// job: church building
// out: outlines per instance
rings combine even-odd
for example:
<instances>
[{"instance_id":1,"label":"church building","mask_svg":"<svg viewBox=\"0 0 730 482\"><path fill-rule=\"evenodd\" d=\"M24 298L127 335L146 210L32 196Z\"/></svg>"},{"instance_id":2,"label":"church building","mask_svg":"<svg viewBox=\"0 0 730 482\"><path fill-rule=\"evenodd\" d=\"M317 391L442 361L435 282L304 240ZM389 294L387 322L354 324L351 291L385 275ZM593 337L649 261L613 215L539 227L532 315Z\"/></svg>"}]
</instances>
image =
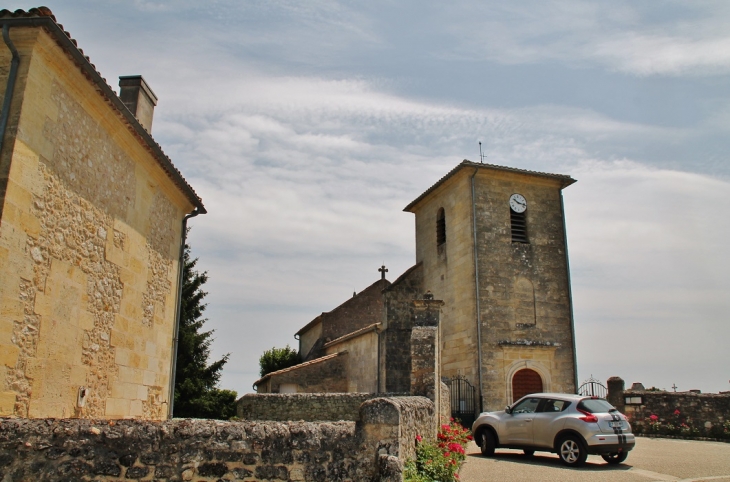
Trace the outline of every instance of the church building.
<instances>
[{"instance_id":1,"label":"church building","mask_svg":"<svg viewBox=\"0 0 730 482\"><path fill-rule=\"evenodd\" d=\"M321 314L297 332L303 364L263 376L255 385L259 392L335 392L408 393L409 332L418 321L418 304L438 305L440 376L452 386L452 411L498 410L526 394L543 391L575 393L577 386L575 344L568 256L562 190L576 181L568 175L536 172L464 160L403 209L415 215L416 264L391 284L385 278L385 267L381 267L381 279L330 312Z\"/></svg>"}]
</instances>

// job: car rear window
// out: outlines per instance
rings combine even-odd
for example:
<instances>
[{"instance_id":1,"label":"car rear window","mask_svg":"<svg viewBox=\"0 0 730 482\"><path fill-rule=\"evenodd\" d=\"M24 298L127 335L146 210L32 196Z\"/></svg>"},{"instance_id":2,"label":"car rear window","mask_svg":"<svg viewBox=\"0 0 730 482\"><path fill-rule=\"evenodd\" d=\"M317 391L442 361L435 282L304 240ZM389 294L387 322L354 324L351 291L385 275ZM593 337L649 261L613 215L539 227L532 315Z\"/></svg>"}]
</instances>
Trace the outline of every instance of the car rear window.
<instances>
[{"instance_id":1,"label":"car rear window","mask_svg":"<svg viewBox=\"0 0 730 482\"><path fill-rule=\"evenodd\" d=\"M580 402L578 409L582 409L590 413L606 413L617 410L610 403L603 399L585 399Z\"/></svg>"}]
</instances>

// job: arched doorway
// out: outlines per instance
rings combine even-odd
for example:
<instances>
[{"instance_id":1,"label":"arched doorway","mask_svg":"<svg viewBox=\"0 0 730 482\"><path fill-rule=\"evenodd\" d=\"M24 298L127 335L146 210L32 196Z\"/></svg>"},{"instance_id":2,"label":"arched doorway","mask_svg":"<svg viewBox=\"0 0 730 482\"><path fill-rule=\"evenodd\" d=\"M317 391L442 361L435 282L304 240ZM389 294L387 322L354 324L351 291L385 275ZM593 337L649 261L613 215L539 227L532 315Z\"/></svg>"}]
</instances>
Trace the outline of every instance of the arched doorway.
<instances>
[{"instance_id":1,"label":"arched doorway","mask_svg":"<svg viewBox=\"0 0 730 482\"><path fill-rule=\"evenodd\" d=\"M514 374L512 381L512 401L514 402L518 400L522 397L529 394L543 392L543 385L541 376L534 370L525 368L518 371Z\"/></svg>"}]
</instances>

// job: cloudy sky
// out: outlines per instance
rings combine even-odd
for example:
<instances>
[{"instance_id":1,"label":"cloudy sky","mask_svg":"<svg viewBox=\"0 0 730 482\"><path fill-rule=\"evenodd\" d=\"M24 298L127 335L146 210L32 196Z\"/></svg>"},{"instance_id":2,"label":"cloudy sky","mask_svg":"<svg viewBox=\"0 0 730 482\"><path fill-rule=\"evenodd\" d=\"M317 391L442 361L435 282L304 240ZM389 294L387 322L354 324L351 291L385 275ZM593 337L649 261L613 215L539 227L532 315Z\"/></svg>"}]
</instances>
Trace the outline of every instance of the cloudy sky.
<instances>
[{"instance_id":1,"label":"cloudy sky","mask_svg":"<svg viewBox=\"0 0 730 482\"><path fill-rule=\"evenodd\" d=\"M490 163L571 175L579 181L564 191L573 286L580 380L617 375L652 387L730 391L730 187L730 5L727 1L470 1L432 2L372 0L368 2L245 0L192 1L66 0L48 5L114 88L120 75L143 74L159 98L152 133L203 199L210 214L192 220L191 243L200 268L209 271L207 325L217 331L213 354L231 353L221 386L247 393L258 376L258 358L266 348L297 343L292 334L322 311L328 311L379 277L377 269L384 261L392 280L415 262L413 217L401 209L464 158L478 162L480 140ZM28 2L5 1L5 8L31 8Z\"/></svg>"}]
</instances>

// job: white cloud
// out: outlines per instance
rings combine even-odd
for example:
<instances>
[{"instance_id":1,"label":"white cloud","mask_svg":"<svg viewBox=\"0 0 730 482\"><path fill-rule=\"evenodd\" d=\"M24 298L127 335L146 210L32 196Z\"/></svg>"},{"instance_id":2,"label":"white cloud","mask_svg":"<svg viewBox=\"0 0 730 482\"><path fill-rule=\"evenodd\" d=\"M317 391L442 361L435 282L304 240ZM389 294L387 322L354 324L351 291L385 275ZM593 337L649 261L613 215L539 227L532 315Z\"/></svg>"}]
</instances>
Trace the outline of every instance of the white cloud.
<instances>
[{"instance_id":1,"label":"white cloud","mask_svg":"<svg viewBox=\"0 0 730 482\"><path fill-rule=\"evenodd\" d=\"M649 168L634 162L583 162L572 171L579 182L565 191L573 283L579 363L584 378L592 373L604 379L617 375L667 388L676 382L682 389L725 390L730 353L717 342L730 338L730 329L726 322L730 301L726 295L730 290L730 258L725 253L725 240L730 237L730 220L722 214L730 208L730 183L695 174ZM688 374L687 364L694 366Z\"/></svg>"},{"instance_id":2,"label":"white cloud","mask_svg":"<svg viewBox=\"0 0 730 482\"><path fill-rule=\"evenodd\" d=\"M382 2L360 7L332 2L174 2L149 0L97 2L70 0L54 8L57 15L107 78L142 72L160 98L152 133L204 200L210 213L192 220L191 244L203 270L209 270L209 327L218 329L213 351L232 355L223 377L223 386L245 392L256 378L258 357L264 349L295 342L292 333L322 311L331 309L379 277L376 269L385 261L392 280L414 262L413 219L401 209L465 157L477 160L480 139L491 163L573 175L580 181L565 191L577 323L581 377L618 375L665 387L674 382L685 388L695 380L703 390L726 389L728 353L721 340L730 338L727 327L728 258L721 244L728 238L728 207L727 182L669 169L680 147L689 153L685 168L692 171L703 158L692 147L711 143L719 172L728 174L723 138L729 119L726 89L701 100L713 105L695 121L638 121L636 105L606 105L638 93L623 91L601 103L589 103L606 92L571 76L582 68L599 71L590 80L612 85L617 76L600 77L610 70L641 77L647 91L659 86L656 76L727 74L728 8L721 2L664 2L661 7L625 2L460 2L444 6ZM465 66L453 76L475 73L485 76L478 89L493 88L505 101L465 103L459 81L427 84L439 68L451 74L455 58ZM544 84L565 82L565 96L529 102L524 92L543 82L543 67L572 74L558 80L545 74ZM537 68L510 71L512 85L488 83L494 63ZM693 84L660 100L668 105L697 86ZM422 82L434 90L411 93L408 82Z\"/></svg>"},{"instance_id":3,"label":"white cloud","mask_svg":"<svg viewBox=\"0 0 730 482\"><path fill-rule=\"evenodd\" d=\"M539 64L558 60L576 67L589 67L594 65L635 75L670 75L727 74L730 69L730 35L725 27L730 18L730 9L718 2L695 2L691 5L665 1L664 7L688 10L656 21L653 17L662 17L659 3L643 10L641 5L627 2L587 2L558 0L549 2L534 2L514 4L481 4L474 17L480 19L479 28L462 29L466 12L458 11L447 20L447 28L461 40L454 49L442 49L442 55L449 57L488 59L507 64Z\"/></svg>"}]
</instances>

